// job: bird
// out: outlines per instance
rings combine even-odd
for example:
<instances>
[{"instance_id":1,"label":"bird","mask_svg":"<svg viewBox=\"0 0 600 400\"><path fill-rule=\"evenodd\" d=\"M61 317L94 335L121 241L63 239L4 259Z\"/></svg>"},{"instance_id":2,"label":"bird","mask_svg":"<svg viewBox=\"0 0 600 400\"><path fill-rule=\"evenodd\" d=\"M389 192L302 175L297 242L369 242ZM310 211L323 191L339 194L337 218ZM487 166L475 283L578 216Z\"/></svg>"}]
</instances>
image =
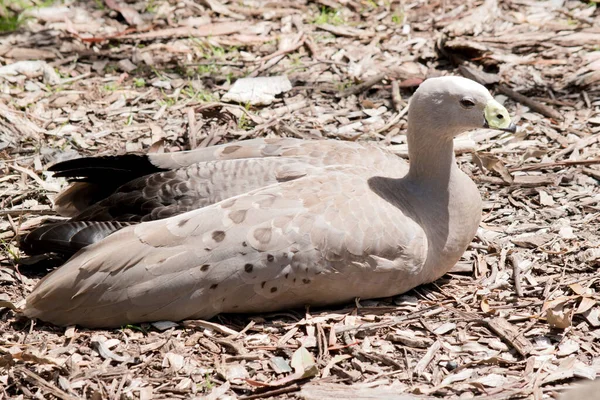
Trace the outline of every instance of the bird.
<instances>
[{"instance_id":1,"label":"bird","mask_svg":"<svg viewBox=\"0 0 600 400\"><path fill-rule=\"evenodd\" d=\"M409 163L374 143L292 139L254 139L180 153L148 155L129 176L148 173L122 185L130 189L116 189L113 207L103 208L111 195L92 205L82 200L83 211L70 211L109 218L119 206L127 208L128 190L134 188L149 198L152 191L169 196L178 195L186 201L157 202L120 213L114 220L128 223L80 248L66 263L43 278L27 297L23 315L60 326L75 325L91 328L109 328L145 322L168 320L208 319L220 313L260 313L307 306L329 306L359 299L372 299L397 295L441 277L458 261L476 234L482 214L481 198L476 184L457 165L453 149L453 138L471 129L484 128L515 132L516 128L506 108L496 101L484 86L462 77L448 76L426 79L410 98L407 132ZM115 171L127 168L115 158L99 162L106 168L113 162ZM127 177L115 173L115 186Z\"/></svg>"}]
</instances>

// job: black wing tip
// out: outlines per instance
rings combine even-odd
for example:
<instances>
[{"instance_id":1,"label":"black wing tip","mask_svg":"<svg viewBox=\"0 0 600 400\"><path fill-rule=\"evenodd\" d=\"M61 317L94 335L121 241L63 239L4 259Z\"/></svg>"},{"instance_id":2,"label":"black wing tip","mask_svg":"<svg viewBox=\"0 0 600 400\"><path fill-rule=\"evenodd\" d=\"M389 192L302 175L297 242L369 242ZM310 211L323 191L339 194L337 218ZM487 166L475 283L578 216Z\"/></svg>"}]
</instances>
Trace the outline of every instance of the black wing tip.
<instances>
[{"instance_id":1,"label":"black wing tip","mask_svg":"<svg viewBox=\"0 0 600 400\"><path fill-rule=\"evenodd\" d=\"M106 156L97 156L76 158L59 162L47 168L48 171L60 171L77 169L82 168L116 168L134 171L150 169L160 169L153 165L149 159L148 155L144 154L122 154L124 155Z\"/></svg>"},{"instance_id":2,"label":"black wing tip","mask_svg":"<svg viewBox=\"0 0 600 400\"><path fill-rule=\"evenodd\" d=\"M19 249L30 256L52 253L65 257L70 257L78 251L85 247L103 239L113 233L131 224L127 222L113 221L67 221L63 222L56 222L43 225L20 237L19 240Z\"/></svg>"},{"instance_id":3,"label":"black wing tip","mask_svg":"<svg viewBox=\"0 0 600 400\"><path fill-rule=\"evenodd\" d=\"M141 176L163 171L165 170L155 166L146 154L123 154L125 155L109 156L87 157L78 158L59 162L47 168L48 171L53 172L53 176L57 177L74 178L84 178L80 180L86 181L89 178L105 177L109 174L111 179L116 179L121 185L124 180L129 180Z\"/></svg>"}]
</instances>

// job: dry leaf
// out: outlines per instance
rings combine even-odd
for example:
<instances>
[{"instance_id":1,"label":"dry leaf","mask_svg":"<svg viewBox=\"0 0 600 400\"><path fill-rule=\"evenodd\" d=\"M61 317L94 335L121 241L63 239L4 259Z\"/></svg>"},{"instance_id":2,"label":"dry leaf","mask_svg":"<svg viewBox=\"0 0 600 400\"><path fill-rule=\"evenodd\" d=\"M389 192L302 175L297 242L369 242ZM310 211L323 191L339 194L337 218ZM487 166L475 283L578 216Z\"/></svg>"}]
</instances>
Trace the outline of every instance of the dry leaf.
<instances>
[{"instance_id":1,"label":"dry leaf","mask_svg":"<svg viewBox=\"0 0 600 400\"><path fill-rule=\"evenodd\" d=\"M498 173L505 183L511 184L514 180L507 167L499 158L488 153L478 152L472 152L472 158L476 165L484 172L487 170L492 170Z\"/></svg>"},{"instance_id":2,"label":"dry leaf","mask_svg":"<svg viewBox=\"0 0 600 400\"><path fill-rule=\"evenodd\" d=\"M585 295L587 292L585 288L580 284L579 283L575 283L568 286L574 292L579 295Z\"/></svg>"},{"instance_id":3,"label":"dry leaf","mask_svg":"<svg viewBox=\"0 0 600 400\"><path fill-rule=\"evenodd\" d=\"M487 314L491 314L495 313L495 309L494 311L489 304L487 297L483 297L480 303L481 310L485 313Z\"/></svg>"},{"instance_id":4,"label":"dry leaf","mask_svg":"<svg viewBox=\"0 0 600 400\"><path fill-rule=\"evenodd\" d=\"M222 100L254 105L266 105L270 104L275 100L275 96L288 91L292 88L291 83L286 76L274 76L272 77L254 77L238 79L227 93L223 96Z\"/></svg>"},{"instance_id":5,"label":"dry leaf","mask_svg":"<svg viewBox=\"0 0 600 400\"><path fill-rule=\"evenodd\" d=\"M292 369L288 363L284 358L280 357L276 356L278 357L273 357L269 359L269 364L274 371L279 374L284 373L290 372L293 370Z\"/></svg>"},{"instance_id":6,"label":"dry leaf","mask_svg":"<svg viewBox=\"0 0 600 400\"><path fill-rule=\"evenodd\" d=\"M544 205L545 206L554 206L555 204L553 197L546 192L542 190L538 190L538 191L540 198L540 204Z\"/></svg>"},{"instance_id":7,"label":"dry leaf","mask_svg":"<svg viewBox=\"0 0 600 400\"><path fill-rule=\"evenodd\" d=\"M589 297L582 297L581 301L575 311L575 314L580 314L584 313L593 307L597 304L596 300Z\"/></svg>"},{"instance_id":8,"label":"dry leaf","mask_svg":"<svg viewBox=\"0 0 600 400\"><path fill-rule=\"evenodd\" d=\"M300 347L293 353L291 361L291 365L294 369L296 375L300 375L304 378L315 376L318 372L317 366L315 361L311 353L304 347Z\"/></svg>"},{"instance_id":9,"label":"dry leaf","mask_svg":"<svg viewBox=\"0 0 600 400\"><path fill-rule=\"evenodd\" d=\"M559 356L566 356L575 353L580 350L580 344L575 341L571 339L566 339L558 346L558 350L556 354Z\"/></svg>"},{"instance_id":10,"label":"dry leaf","mask_svg":"<svg viewBox=\"0 0 600 400\"><path fill-rule=\"evenodd\" d=\"M124 5L119 2L115 0L104 0L105 4L110 8L120 13L129 25L140 25L144 22L141 17L137 11L131 7Z\"/></svg>"},{"instance_id":11,"label":"dry leaf","mask_svg":"<svg viewBox=\"0 0 600 400\"><path fill-rule=\"evenodd\" d=\"M546 318L549 325L554 328L562 329L566 329L572 325L572 310L569 308L565 308L563 303L556 306L557 307L547 309L546 314Z\"/></svg>"},{"instance_id":12,"label":"dry leaf","mask_svg":"<svg viewBox=\"0 0 600 400\"><path fill-rule=\"evenodd\" d=\"M294 373L284 378L271 382L270 385L277 386L285 384L293 381L307 378L315 376L318 374L318 369L313 356L307 349L302 346L293 353L291 360L291 365L294 369Z\"/></svg>"}]
</instances>

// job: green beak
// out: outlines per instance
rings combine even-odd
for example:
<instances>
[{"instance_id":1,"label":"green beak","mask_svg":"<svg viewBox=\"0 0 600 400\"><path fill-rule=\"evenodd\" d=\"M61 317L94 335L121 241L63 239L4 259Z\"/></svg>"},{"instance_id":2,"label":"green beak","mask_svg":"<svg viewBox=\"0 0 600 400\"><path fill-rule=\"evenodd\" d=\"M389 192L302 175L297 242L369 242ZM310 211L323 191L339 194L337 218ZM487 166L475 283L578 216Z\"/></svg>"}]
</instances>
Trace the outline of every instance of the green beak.
<instances>
[{"instance_id":1,"label":"green beak","mask_svg":"<svg viewBox=\"0 0 600 400\"><path fill-rule=\"evenodd\" d=\"M517 129L516 125L512 122L509 114L505 107L504 107L495 100L491 99L487 104L484 111L484 128L488 128L500 130L515 133Z\"/></svg>"}]
</instances>

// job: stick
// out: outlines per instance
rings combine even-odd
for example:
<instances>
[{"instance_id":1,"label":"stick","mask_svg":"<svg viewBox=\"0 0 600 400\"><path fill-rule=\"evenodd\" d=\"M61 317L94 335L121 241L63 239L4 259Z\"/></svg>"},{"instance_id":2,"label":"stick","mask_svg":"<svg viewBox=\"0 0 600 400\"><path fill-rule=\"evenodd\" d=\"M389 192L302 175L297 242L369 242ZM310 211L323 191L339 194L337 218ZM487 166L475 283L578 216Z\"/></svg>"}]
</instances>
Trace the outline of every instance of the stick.
<instances>
[{"instance_id":1,"label":"stick","mask_svg":"<svg viewBox=\"0 0 600 400\"><path fill-rule=\"evenodd\" d=\"M54 396L60 399L67 400L75 400L78 398L60 389L50 382L42 378L35 373L23 367L14 367L15 372L19 372L25 375L27 380L37 385L41 388L45 389L45 391L49 392Z\"/></svg>"},{"instance_id":2,"label":"stick","mask_svg":"<svg viewBox=\"0 0 600 400\"><path fill-rule=\"evenodd\" d=\"M516 101L523 104L527 106L531 109L547 117L557 120L563 120L562 115L555 110L550 107L540 103L507 87L506 85L501 84L497 86L499 91L500 92L510 97Z\"/></svg>"},{"instance_id":3,"label":"stick","mask_svg":"<svg viewBox=\"0 0 600 400\"><path fill-rule=\"evenodd\" d=\"M520 261L519 257L515 254L511 254L509 257L513 268L513 279L516 293L518 297L523 297L523 291L521 283L521 269L519 265Z\"/></svg>"},{"instance_id":4,"label":"stick","mask_svg":"<svg viewBox=\"0 0 600 400\"><path fill-rule=\"evenodd\" d=\"M370 88L378 83L385 78L386 74L385 73L381 73L372 77L366 81L358 85L349 88L341 92L337 97L344 98L356 94L360 93Z\"/></svg>"},{"instance_id":5,"label":"stick","mask_svg":"<svg viewBox=\"0 0 600 400\"><path fill-rule=\"evenodd\" d=\"M258 60L262 62L263 62L279 56L285 55L294 51L298 49L303 46L306 40L306 35L302 34L295 44L287 48L276 51L273 53L269 55L263 57Z\"/></svg>"},{"instance_id":6,"label":"stick","mask_svg":"<svg viewBox=\"0 0 600 400\"><path fill-rule=\"evenodd\" d=\"M395 108L397 112L401 111L403 107L403 103L402 98L400 93L399 84L397 80L393 80L391 86L392 96L392 100Z\"/></svg>"},{"instance_id":7,"label":"stick","mask_svg":"<svg viewBox=\"0 0 600 400\"><path fill-rule=\"evenodd\" d=\"M287 387L280 388L273 390L255 394L247 396L240 397L239 400L250 400L268 397L272 397L277 395L282 394L298 391L300 390L300 386L298 384L294 384Z\"/></svg>"},{"instance_id":8,"label":"stick","mask_svg":"<svg viewBox=\"0 0 600 400\"><path fill-rule=\"evenodd\" d=\"M0 216L10 215L11 216L17 216L29 214L34 215L51 215L58 216L57 212L56 211L49 209L39 210L31 209L33 210L27 209L17 209L15 210L0 210Z\"/></svg>"},{"instance_id":9,"label":"stick","mask_svg":"<svg viewBox=\"0 0 600 400\"><path fill-rule=\"evenodd\" d=\"M531 171L541 169L557 167L562 166L590 165L600 164L600 159L593 159L589 160L569 160L561 161L546 163L541 163L512 168L509 169L510 172L521 171Z\"/></svg>"}]
</instances>

